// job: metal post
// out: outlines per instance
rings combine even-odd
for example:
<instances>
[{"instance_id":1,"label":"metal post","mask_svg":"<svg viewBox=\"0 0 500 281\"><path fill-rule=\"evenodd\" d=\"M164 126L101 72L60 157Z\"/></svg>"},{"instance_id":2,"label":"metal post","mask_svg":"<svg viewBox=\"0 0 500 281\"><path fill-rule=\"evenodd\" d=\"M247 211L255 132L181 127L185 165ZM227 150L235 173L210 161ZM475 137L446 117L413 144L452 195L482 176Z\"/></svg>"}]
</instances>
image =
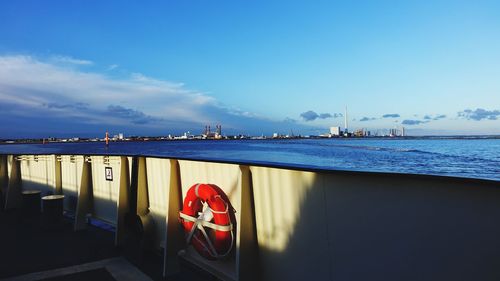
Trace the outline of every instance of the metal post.
<instances>
[{"instance_id":1,"label":"metal post","mask_svg":"<svg viewBox=\"0 0 500 281\"><path fill-rule=\"evenodd\" d=\"M76 212L75 216L74 229L76 231L86 229L87 225L87 214L92 213L93 209L93 203L92 180L92 175L91 162L87 161L86 156L83 156L83 166L82 171L81 182L78 191L78 195Z\"/></svg>"},{"instance_id":2,"label":"metal post","mask_svg":"<svg viewBox=\"0 0 500 281\"><path fill-rule=\"evenodd\" d=\"M124 238L126 231L126 222L125 218L128 211L129 213L130 203L130 181L129 164L128 157L122 155L120 162L121 162L120 177L119 193L117 203L117 223L115 237L115 247L124 243Z\"/></svg>"},{"instance_id":3,"label":"metal post","mask_svg":"<svg viewBox=\"0 0 500 281\"><path fill-rule=\"evenodd\" d=\"M7 155L0 155L0 210L3 210L5 205L6 196L8 187L8 180L9 182L8 176L7 159Z\"/></svg>"},{"instance_id":4,"label":"metal post","mask_svg":"<svg viewBox=\"0 0 500 281\"><path fill-rule=\"evenodd\" d=\"M147 181L146 158L144 157L139 157L138 161L138 168L137 191L137 215L142 216L146 216L149 212L149 201Z\"/></svg>"},{"instance_id":5,"label":"metal post","mask_svg":"<svg viewBox=\"0 0 500 281\"><path fill-rule=\"evenodd\" d=\"M62 195L63 194L62 189L62 167L61 162L59 159L60 155L55 155L55 194L60 195Z\"/></svg>"},{"instance_id":6,"label":"metal post","mask_svg":"<svg viewBox=\"0 0 500 281\"><path fill-rule=\"evenodd\" d=\"M166 218L165 248L164 251L164 264L163 275L164 277L178 273L180 271L180 267L178 255L178 252L185 247L184 236L183 230L179 221L179 211L182 205L182 190L179 164L178 160L172 159L170 161L170 179L168 197L168 206Z\"/></svg>"},{"instance_id":7,"label":"metal post","mask_svg":"<svg viewBox=\"0 0 500 281\"><path fill-rule=\"evenodd\" d=\"M240 217L240 222L237 236L236 261L236 268L237 280L260 280L259 276L260 270L259 271L258 247L256 227L255 216L255 212L253 192L252 175L249 166L240 166L241 176L241 198L240 205L241 210L239 215Z\"/></svg>"},{"instance_id":8,"label":"metal post","mask_svg":"<svg viewBox=\"0 0 500 281\"><path fill-rule=\"evenodd\" d=\"M16 208L21 206L22 202L22 189L21 170L20 161L17 160L17 155L12 155L11 173L9 178L6 198L5 209L11 209Z\"/></svg>"}]
</instances>

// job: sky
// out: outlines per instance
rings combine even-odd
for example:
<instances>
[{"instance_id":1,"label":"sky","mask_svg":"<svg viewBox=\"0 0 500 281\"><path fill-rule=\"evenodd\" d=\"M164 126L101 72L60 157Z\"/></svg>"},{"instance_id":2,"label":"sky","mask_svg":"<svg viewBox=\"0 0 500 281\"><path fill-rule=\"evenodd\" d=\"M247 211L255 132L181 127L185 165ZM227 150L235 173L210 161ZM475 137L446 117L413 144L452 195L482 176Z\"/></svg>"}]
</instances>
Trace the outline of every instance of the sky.
<instances>
[{"instance_id":1,"label":"sky","mask_svg":"<svg viewBox=\"0 0 500 281\"><path fill-rule=\"evenodd\" d=\"M94 137L103 135L106 130L127 135L157 135L180 134L187 131L200 135L206 125L222 125L223 134L319 134L328 132L330 126L343 126L346 106L349 130L366 129L378 132L403 126L409 135L500 134L500 1L165 1L0 1L0 138L64 136Z\"/></svg>"}]
</instances>

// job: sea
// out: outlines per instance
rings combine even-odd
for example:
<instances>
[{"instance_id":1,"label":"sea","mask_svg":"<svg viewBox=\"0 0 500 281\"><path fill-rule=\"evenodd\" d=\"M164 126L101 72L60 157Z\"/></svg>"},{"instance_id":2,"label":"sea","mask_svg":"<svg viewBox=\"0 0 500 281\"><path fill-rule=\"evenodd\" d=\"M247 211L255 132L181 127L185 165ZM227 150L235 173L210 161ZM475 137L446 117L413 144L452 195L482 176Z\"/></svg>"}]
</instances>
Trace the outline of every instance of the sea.
<instances>
[{"instance_id":1,"label":"sea","mask_svg":"<svg viewBox=\"0 0 500 281\"><path fill-rule=\"evenodd\" d=\"M344 139L340 138L322 139L296 139L194 140L113 142L107 147L101 142L54 143L42 144L0 144L0 153L7 154L99 154L160 156L207 160L218 160L264 164L276 164L293 167L330 169L335 170L364 171L439 175L485 179L500 181L500 137L432 137L430 138L358 138Z\"/></svg>"}]
</instances>

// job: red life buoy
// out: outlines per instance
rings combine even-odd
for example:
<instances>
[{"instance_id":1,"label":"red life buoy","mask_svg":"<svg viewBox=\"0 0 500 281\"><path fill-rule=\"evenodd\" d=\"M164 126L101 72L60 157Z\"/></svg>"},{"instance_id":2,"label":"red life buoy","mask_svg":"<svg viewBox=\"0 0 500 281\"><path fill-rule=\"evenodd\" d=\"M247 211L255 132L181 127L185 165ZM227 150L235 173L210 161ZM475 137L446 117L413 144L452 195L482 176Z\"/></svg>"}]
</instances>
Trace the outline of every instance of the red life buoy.
<instances>
[{"instance_id":1,"label":"red life buoy","mask_svg":"<svg viewBox=\"0 0 500 281\"><path fill-rule=\"evenodd\" d=\"M191 243L198 253L204 257L211 260L219 259L228 255L232 248L234 243L233 226L235 221L234 212L225 193L217 186L213 184L194 184L188 191L184 200L183 209L180 213L180 218L187 236L187 244Z\"/></svg>"}]
</instances>

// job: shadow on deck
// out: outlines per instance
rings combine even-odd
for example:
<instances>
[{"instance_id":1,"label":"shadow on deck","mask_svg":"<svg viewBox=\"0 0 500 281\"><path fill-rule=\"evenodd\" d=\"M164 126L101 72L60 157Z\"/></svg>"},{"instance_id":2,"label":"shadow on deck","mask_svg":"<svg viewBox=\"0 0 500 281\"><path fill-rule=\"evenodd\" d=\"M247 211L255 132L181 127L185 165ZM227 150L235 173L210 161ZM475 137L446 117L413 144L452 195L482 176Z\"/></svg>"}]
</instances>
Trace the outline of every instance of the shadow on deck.
<instances>
[{"instance_id":1,"label":"shadow on deck","mask_svg":"<svg viewBox=\"0 0 500 281\"><path fill-rule=\"evenodd\" d=\"M8 211L0 211L0 279L9 278L32 273L52 270L104 260L117 257L122 257L152 279L157 280L209 280L214 279L187 264L183 264L181 274L163 279L162 274L163 259L161 255L153 253L146 253L133 246L120 248L114 247L114 232L89 225L85 231L73 232L73 220L65 218L59 229L49 229L42 224L40 216L27 216L20 210L12 210ZM67 279L63 276L53 280L82 280L80 279L73 279L68 275ZM92 276L92 270L80 276L88 280L85 276ZM96 275L98 270L94 270Z\"/></svg>"}]
</instances>

